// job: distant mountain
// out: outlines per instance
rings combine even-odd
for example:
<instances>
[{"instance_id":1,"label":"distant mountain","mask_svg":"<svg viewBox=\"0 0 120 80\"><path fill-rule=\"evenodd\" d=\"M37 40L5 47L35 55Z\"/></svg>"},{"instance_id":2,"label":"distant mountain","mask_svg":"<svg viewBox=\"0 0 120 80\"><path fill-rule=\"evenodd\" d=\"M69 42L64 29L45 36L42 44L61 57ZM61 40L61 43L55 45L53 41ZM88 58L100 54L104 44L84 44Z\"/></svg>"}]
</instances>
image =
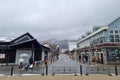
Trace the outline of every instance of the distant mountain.
<instances>
[{"instance_id":1,"label":"distant mountain","mask_svg":"<svg viewBox=\"0 0 120 80\"><path fill-rule=\"evenodd\" d=\"M62 41L56 38L51 38L53 39L48 39L47 41L53 44L57 45Z\"/></svg>"},{"instance_id":2,"label":"distant mountain","mask_svg":"<svg viewBox=\"0 0 120 80\"><path fill-rule=\"evenodd\" d=\"M65 39L67 40L60 40L56 38L51 38L53 39L46 40L46 41L56 45L60 45L58 46L63 49L68 49L68 42L72 41L76 41L75 40L71 40Z\"/></svg>"}]
</instances>

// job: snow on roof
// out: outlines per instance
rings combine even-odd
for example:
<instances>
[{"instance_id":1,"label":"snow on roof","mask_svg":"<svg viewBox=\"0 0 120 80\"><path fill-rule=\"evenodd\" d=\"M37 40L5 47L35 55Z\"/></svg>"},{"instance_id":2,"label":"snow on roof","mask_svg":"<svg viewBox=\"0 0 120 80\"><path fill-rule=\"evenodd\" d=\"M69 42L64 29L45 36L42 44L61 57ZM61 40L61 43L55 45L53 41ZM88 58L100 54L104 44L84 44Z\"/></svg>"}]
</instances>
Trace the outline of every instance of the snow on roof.
<instances>
[{"instance_id":1,"label":"snow on roof","mask_svg":"<svg viewBox=\"0 0 120 80\"><path fill-rule=\"evenodd\" d=\"M9 42L13 40L15 38L4 37L0 37L0 42Z\"/></svg>"}]
</instances>

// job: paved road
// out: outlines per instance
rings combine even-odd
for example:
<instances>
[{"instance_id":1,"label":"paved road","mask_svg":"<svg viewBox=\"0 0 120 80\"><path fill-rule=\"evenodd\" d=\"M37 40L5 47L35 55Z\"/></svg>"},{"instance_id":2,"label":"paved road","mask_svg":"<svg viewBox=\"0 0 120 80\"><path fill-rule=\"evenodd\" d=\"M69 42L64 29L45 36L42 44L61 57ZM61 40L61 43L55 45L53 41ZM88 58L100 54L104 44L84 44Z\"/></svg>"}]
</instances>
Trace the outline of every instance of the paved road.
<instances>
[{"instance_id":1,"label":"paved road","mask_svg":"<svg viewBox=\"0 0 120 80\"><path fill-rule=\"evenodd\" d=\"M0 80L120 80L120 74L119 76L115 76L101 75L94 75L84 76L86 75L80 76L66 75L52 76L51 75L47 76L35 75L24 75L22 76L3 76L1 77L0 75Z\"/></svg>"},{"instance_id":2,"label":"paved road","mask_svg":"<svg viewBox=\"0 0 120 80\"><path fill-rule=\"evenodd\" d=\"M59 59L53 64L49 64L48 66L49 70L49 74L52 74L52 69L54 66L59 67L76 67L77 71L77 74L80 74L80 65L82 65L83 74L85 74L86 70L86 66L90 66L88 65L82 64L78 62L76 62L70 59L67 55L63 54L62 53L59 57Z\"/></svg>"},{"instance_id":3,"label":"paved road","mask_svg":"<svg viewBox=\"0 0 120 80\"><path fill-rule=\"evenodd\" d=\"M63 67L61 70L63 71L61 72L65 71L64 75L65 74L68 74L67 71L71 71L72 72L70 69L66 69L66 70L63 68L66 67L76 67L71 69L76 69L76 73L79 74L80 74L80 65L82 65L82 70L83 74L86 74L86 67L91 66L92 65L88 65L84 64L71 60L68 56L64 54L60 54L59 59L57 60L52 64L49 63L48 66L48 74L51 74L49 75L53 74L53 71L54 67L53 69L54 65L56 67ZM41 67L43 68L37 67L39 68L36 67L33 71L29 70L24 70L23 69L22 74L42 74L46 72L45 68ZM6 74L10 75L11 70L11 66L0 66L0 74ZM19 66L14 66L13 74L19 74L18 67ZM114 68L113 71L110 73L115 73L114 69L115 70ZM98 72L100 71L96 68L96 69Z\"/></svg>"},{"instance_id":4,"label":"paved road","mask_svg":"<svg viewBox=\"0 0 120 80\"><path fill-rule=\"evenodd\" d=\"M81 64L70 59L67 55L63 54L62 53L59 57L59 59L57 60L52 64L49 63L48 68L48 74L52 74L52 72L53 66L60 67L75 67L77 70L77 74L81 73L80 72L80 65L82 65L83 69L82 67L83 73L84 75L85 71L87 65ZM11 71L11 66L8 66L8 69L6 65L6 68L5 66L2 67L0 67L0 74L6 74L10 75ZM38 69L37 70L32 72L30 71L23 70L22 73L23 74L40 74L41 72L40 71L42 70ZM19 66L14 66L14 68L13 72L14 70L13 74L19 74L18 67ZM45 73L46 70L44 69L44 71L41 71ZM5 67L5 69L3 68Z\"/></svg>"}]
</instances>

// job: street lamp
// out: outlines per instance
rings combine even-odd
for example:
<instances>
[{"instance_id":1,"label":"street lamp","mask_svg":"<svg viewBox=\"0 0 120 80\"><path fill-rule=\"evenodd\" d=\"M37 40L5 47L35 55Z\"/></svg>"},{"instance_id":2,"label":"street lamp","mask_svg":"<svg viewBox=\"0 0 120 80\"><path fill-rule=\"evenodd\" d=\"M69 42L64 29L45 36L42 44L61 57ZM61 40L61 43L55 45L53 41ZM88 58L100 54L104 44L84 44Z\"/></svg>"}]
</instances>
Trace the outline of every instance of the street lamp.
<instances>
[{"instance_id":1,"label":"street lamp","mask_svg":"<svg viewBox=\"0 0 120 80\"><path fill-rule=\"evenodd\" d=\"M81 61L81 56L79 52L80 52L79 47L79 45L77 45L78 49L79 61L80 63Z\"/></svg>"},{"instance_id":2,"label":"street lamp","mask_svg":"<svg viewBox=\"0 0 120 80\"><path fill-rule=\"evenodd\" d=\"M118 75L117 68L117 61L116 63L117 59L116 60L118 50L115 50L116 54L115 52L115 71L116 77Z\"/></svg>"},{"instance_id":3,"label":"street lamp","mask_svg":"<svg viewBox=\"0 0 120 80\"><path fill-rule=\"evenodd\" d=\"M91 61L90 63L91 60L90 58L91 50L91 46L89 50L88 59L89 65L91 65Z\"/></svg>"}]
</instances>

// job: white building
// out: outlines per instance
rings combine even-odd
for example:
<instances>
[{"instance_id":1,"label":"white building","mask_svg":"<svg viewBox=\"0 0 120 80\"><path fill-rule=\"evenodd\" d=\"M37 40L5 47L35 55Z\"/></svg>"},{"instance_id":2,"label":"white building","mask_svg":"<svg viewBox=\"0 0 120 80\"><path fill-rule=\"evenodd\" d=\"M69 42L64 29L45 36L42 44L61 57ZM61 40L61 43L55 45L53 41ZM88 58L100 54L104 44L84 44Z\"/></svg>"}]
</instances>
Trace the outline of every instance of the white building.
<instances>
[{"instance_id":1,"label":"white building","mask_svg":"<svg viewBox=\"0 0 120 80\"><path fill-rule=\"evenodd\" d=\"M69 51L71 51L75 49L77 49L77 42L76 41L72 41L68 43Z\"/></svg>"}]
</instances>

